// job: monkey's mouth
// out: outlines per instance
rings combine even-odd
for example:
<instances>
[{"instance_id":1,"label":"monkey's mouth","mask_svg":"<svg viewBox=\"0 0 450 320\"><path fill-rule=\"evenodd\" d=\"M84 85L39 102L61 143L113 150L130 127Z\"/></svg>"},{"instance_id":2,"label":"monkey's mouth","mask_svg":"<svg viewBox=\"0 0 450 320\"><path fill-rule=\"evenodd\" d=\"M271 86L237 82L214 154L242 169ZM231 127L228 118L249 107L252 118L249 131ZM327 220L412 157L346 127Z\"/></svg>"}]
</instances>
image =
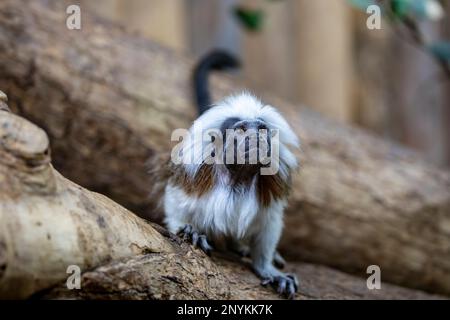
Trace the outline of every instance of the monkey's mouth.
<instances>
[{"instance_id":1,"label":"monkey's mouth","mask_svg":"<svg viewBox=\"0 0 450 320\"><path fill-rule=\"evenodd\" d=\"M228 165L242 165L252 167L261 167L270 163L271 151L270 141L267 140L258 135L256 135L249 137L245 137L241 139L237 138L228 143L224 147L224 163Z\"/></svg>"},{"instance_id":2,"label":"monkey's mouth","mask_svg":"<svg viewBox=\"0 0 450 320\"><path fill-rule=\"evenodd\" d=\"M270 167L271 161L270 154L268 154L266 149L262 150L257 148L251 149L246 148L240 152L234 148L234 157L232 157L232 161L229 161L231 157L228 157L228 162L225 156L224 162L228 170L234 173L239 173L244 174L244 173L252 175L257 174L260 169L264 167ZM229 149L225 150L225 154L230 151Z\"/></svg>"},{"instance_id":3,"label":"monkey's mouth","mask_svg":"<svg viewBox=\"0 0 450 320\"><path fill-rule=\"evenodd\" d=\"M241 120L232 118L228 121L221 128L222 135L221 139L214 140L216 144L216 150L220 150L223 154L221 155L223 162L230 171L236 172L242 170L249 172L255 172L259 169L266 166L270 166L271 160L271 151L272 133L268 128L264 121L259 119L253 120ZM222 146L217 142L223 142Z\"/></svg>"}]
</instances>

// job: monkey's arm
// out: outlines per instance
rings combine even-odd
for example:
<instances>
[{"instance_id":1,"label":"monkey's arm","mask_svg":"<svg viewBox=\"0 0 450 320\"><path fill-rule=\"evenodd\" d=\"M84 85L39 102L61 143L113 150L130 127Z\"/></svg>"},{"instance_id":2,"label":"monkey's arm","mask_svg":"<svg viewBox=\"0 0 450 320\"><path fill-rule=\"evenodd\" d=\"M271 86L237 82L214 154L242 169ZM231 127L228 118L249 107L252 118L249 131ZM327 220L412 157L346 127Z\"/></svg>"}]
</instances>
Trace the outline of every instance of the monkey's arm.
<instances>
[{"instance_id":1,"label":"monkey's arm","mask_svg":"<svg viewBox=\"0 0 450 320\"><path fill-rule=\"evenodd\" d=\"M180 190L170 185L168 185L165 190L164 200L165 220L168 229L173 233L180 235L183 239L188 240L195 246L201 248L208 256L213 249L205 234L195 228L192 219L192 215L189 215L184 206L180 205L180 202L184 203L189 201L185 194Z\"/></svg>"}]
</instances>

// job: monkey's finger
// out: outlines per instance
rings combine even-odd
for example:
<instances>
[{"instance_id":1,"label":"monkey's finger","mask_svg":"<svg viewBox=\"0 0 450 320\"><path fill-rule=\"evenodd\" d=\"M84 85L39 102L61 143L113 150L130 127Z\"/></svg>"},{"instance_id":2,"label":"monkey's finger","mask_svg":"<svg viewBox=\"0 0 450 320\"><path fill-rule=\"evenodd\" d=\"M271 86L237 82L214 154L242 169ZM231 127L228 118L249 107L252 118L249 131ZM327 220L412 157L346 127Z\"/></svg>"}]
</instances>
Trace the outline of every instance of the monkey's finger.
<instances>
[{"instance_id":1,"label":"monkey's finger","mask_svg":"<svg viewBox=\"0 0 450 320\"><path fill-rule=\"evenodd\" d=\"M178 231L177 235L178 235L180 236L185 234L188 227L188 225L186 225Z\"/></svg>"},{"instance_id":2,"label":"monkey's finger","mask_svg":"<svg viewBox=\"0 0 450 320\"><path fill-rule=\"evenodd\" d=\"M295 298L295 294L297 290L296 290L295 286L294 281L288 281L288 283L286 293L289 299L291 299L291 300Z\"/></svg>"},{"instance_id":3,"label":"monkey's finger","mask_svg":"<svg viewBox=\"0 0 450 320\"><path fill-rule=\"evenodd\" d=\"M274 281L273 280L272 278L264 278L263 280L262 278L261 285L266 286Z\"/></svg>"},{"instance_id":4,"label":"monkey's finger","mask_svg":"<svg viewBox=\"0 0 450 320\"><path fill-rule=\"evenodd\" d=\"M186 224L184 228L180 231L180 236L182 236L183 240L188 240L190 237L192 230L192 226L188 224Z\"/></svg>"},{"instance_id":5,"label":"monkey's finger","mask_svg":"<svg viewBox=\"0 0 450 320\"><path fill-rule=\"evenodd\" d=\"M292 279L294 285L295 291L298 291L299 283L297 276L294 274L288 274L287 277L291 279Z\"/></svg>"},{"instance_id":6,"label":"monkey's finger","mask_svg":"<svg viewBox=\"0 0 450 320\"><path fill-rule=\"evenodd\" d=\"M200 237L199 241L200 245L200 247L209 257L211 254L212 248L208 243L205 237Z\"/></svg>"},{"instance_id":7,"label":"monkey's finger","mask_svg":"<svg viewBox=\"0 0 450 320\"><path fill-rule=\"evenodd\" d=\"M201 235L200 237L199 235L199 245L200 247L208 256L211 255L212 248L209 244L207 240L205 235Z\"/></svg>"},{"instance_id":8,"label":"monkey's finger","mask_svg":"<svg viewBox=\"0 0 450 320\"><path fill-rule=\"evenodd\" d=\"M199 238L199 234L198 233L194 231L192 234L192 244L195 248L197 246Z\"/></svg>"},{"instance_id":9,"label":"monkey's finger","mask_svg":"<svg viewBox=\"0 0 450 320\"><path fill-rule=\"evenodd\" d=\"M184 235L184 231L185 227L183 227L183 228L179 230L176 234L179 236L180 236Z\"/></svg>"},{"instance_id":10,"label":"monkey's finger","mask_svg":"<svg viewBox=\"0 0 450 320\"><path fill-rule=\"evenodd\" d=\"M278 282L278 286L277 291L279 294L283 294L285 292L286 288L287 280L285 278L281 277L282 278L279 278Z\"/></svg>"}]
</instances>

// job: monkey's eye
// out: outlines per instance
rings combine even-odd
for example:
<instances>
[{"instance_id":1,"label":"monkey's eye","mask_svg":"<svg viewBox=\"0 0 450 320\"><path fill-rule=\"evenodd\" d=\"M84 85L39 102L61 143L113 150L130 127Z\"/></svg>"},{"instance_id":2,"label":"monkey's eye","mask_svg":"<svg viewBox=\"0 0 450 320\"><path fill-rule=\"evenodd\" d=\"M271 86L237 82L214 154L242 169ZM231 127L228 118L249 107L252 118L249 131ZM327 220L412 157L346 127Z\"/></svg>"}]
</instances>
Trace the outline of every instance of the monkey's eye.
<instances>
[{"instance_id":1,"label":"monkey's eye","mask_svg":"<svg viewBox=\"0 0 450 320\"><path fill-rule=\"evenodd\" d=\"M267 121L265 121L261 118L257 118L258 122L258 130L260 130L264 129L268 130L269 128L266 122Z\"/></svg>"},{"instance_id":2,"label":"monkey's eye","mask_svg":"<svg viewBox=\"0 0 450 320\"><path fill-rule=\"evenodd\" d=\"M232 129L235 124L240 121L241 121L241 119L237 117L232 117L225 119L222 124L220 129L222 133L223 137L225 137L227 128L228 129Z\"/></svg>"},{"instance_id":3,"label":"monkey's eye","mask_svg":"<svg viewBox=\"0 0 450 320\"><path fill-rule=\"evenodd\" d=\"M263 122L262 122L258 124L258 130L266 130L268 129L267 125Z\"/></svg>"}]
</instances>

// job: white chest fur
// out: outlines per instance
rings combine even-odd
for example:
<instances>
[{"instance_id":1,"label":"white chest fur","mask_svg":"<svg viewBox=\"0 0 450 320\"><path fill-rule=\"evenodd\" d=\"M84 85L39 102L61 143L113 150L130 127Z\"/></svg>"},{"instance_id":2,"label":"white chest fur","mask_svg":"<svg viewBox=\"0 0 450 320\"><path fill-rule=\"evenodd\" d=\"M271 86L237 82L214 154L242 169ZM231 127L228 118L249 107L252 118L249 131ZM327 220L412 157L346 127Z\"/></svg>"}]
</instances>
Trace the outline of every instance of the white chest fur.
<instances>
[{"instance_id":1,"label":"white chest fur","mask_svg":"<svg viewBox=\"0 0 450 320\"><path fill-rule=\"evenodd\" d=\"M166 189L164 203L166 215L166 222L169 228L172 232L176 232L185 224L191 224L199 231L206 234L221 235L230 236L237 239L240 239L246 236L259 211L259 205L254 187L247 188L237 192L233 192L229 187L223 186L217 186L208 193L201 197L189 196L180 188L176 186L168 185Z\"/></svg>"}]
</instances>

